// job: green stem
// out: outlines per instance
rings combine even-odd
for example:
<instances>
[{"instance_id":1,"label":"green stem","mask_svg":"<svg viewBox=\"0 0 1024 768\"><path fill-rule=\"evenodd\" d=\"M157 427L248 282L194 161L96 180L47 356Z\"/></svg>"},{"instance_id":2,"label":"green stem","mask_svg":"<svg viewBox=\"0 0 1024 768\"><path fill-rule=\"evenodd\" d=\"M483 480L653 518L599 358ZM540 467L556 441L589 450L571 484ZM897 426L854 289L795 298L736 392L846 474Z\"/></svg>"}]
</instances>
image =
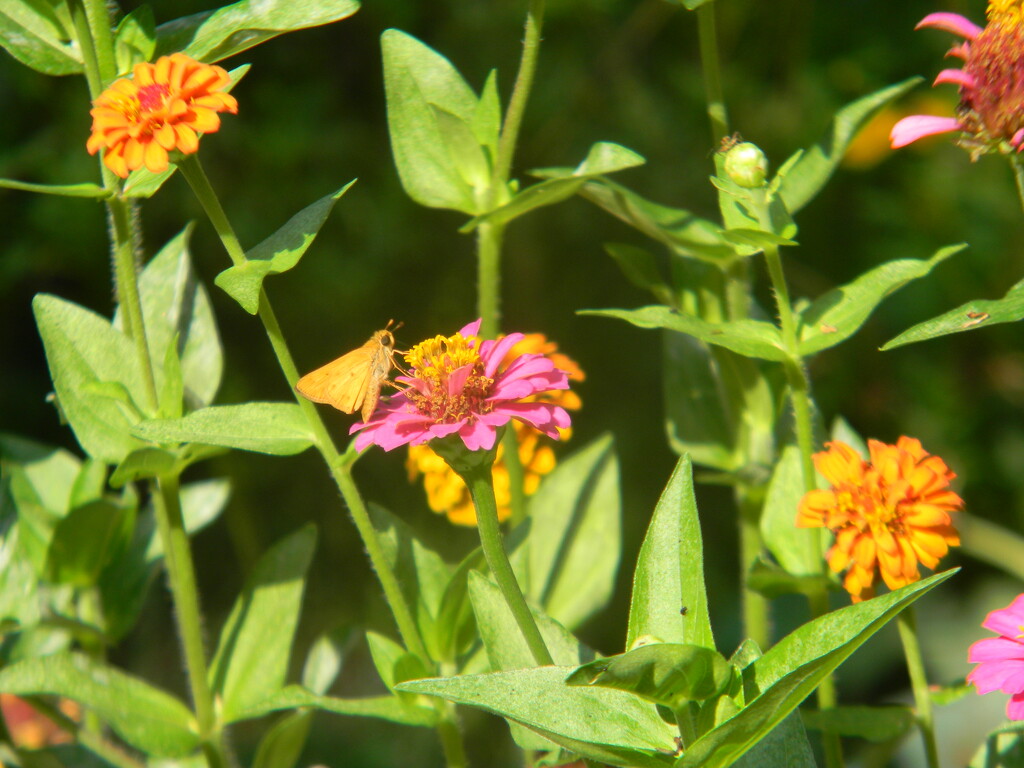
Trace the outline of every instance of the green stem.
<instances>
[{"instance_id":1,"label":"green stem","mask_svg":"<svg viewBox=\"0 0 1024 768\"><path fill-rule=\"evenodd\" d=\"M1024 163L1017 153L1011 154L1011 164L1013 171L1019 199L1023 212L1024 210Z\"/></svg>"},{"instance_id":2,"label":"green stem","mask_svg":"<svg viewBox=\"0 0 1024 768\"><path fill-rule=\"evenodd\" d=\"M935 734L932 704L927 679L916 630L916 616L913 605L900 612L897 618L897 624L911 681L917 712L917 722L924 744L928 768L939 768L940 764Z\"/></svg>"},{"instance_id":3,"label":"green stem","mask_svg":"<svg viewBox=\"0 0 1024 768\"><path fill-rule=\"evenodd\" d=\"M545 7L545 0L529 0L522 52L518 71L509 104L502 127L493 177L492 193L506 185L510 175L513 157L523 117L535 74L541 38L541 32Z\"/></svg>"},{"instance_id":4,"label":"green stem","mask_svg":"<svg viewBox=\"0 0 1024 768\"><path fill-rule=\"evenodd\" d=\"M680 745L684 751L690 745L697 739L697 734L694 720L693 711L688 703L680 709L673 712L680 736Z\"/></svg>"},{"instance_id":5,"label":"green stem","mask_svg":"<svg viewBox=\"0 0 1024 768\"><path fill-rule=\"evenodd\" d=\"M429 666L431 659L409 606L401 590L398 579L385 554L383 546L351 474L352 465L357 455L351 451L343 455L339 453L315 405L296 393L295 384L299 377L298 370L265 290L261 289L257 314L263 325L282 372L314 436L314 442L339 490L366 549L373 569L377 576L405 647L418 656ZM233 264L238 267L246 262L245 253L196 155L186 157L179 167L214 227ZM455 710L438 700L437 705L440 718L437 727L449 768L463 768L466 764Z\"/></svg>"},{"instance_id":6,"label":"green stem","mask_svg":"<svg viewBox=\"0 0 1024 768\"><path fill-rule=\"evenodd\" d=\"M779 251L776 246L767 246L764 251L769 274L776 300L783 342L788 352L788 357L784 364L793 409L797 443L801 458L803 487L805 492L814 489L816 485L813 457L814 449L812 415L813 407L810 395L810 384L799 350L797 325L782 267ZM838 768L843 765L841 743L838 734L823 734L823 742L827 768ZM817 696L819 708L823 710L834 708L837 700L834 679L830 674L818 685ZM828 594L825 588L809 595L812 616L818 617L828 612ZM827 567L823 560L822 569Z\"/></svg>"},{"instance_id":7,"label":"green stem","mask_svg":"<svg viewBox=\"0 0 1024 768\"><path fill-rule=\"evenodd\" d=\"M744 581L752 566L760 556L762 551L762 539L760 527L760 518L764 494L763 488L756 488L743 484L736 487L736 496L739 508L741 577ZM760 648L767 649L770 643L770 603L763 595L748 588L743 588L742 593L743 624L745 635L756 642Z\"/></svg>"},{"instance_id":8,"label":"green stem","mask_svg":"<svg viewBox=\"0 0 1024 768\"><path fill-rule=\"evenodd\" d=\"M84 0L84 6L90 33L95 46L95 52L99 75L103 88L108 85L117 77L117 70L114 37L111 28L111 21L106 0Z\"/></svg>"},{"instance_id":9,"label":"green stem","mask_svg":"<svg viewBox=\"0 0 1024 768\"><path fill-rule=\"evenodd\" d=\"M706 94L707 110L710 122L713 142L717 143L729 133L727 110L725 104L721 79L721 70L716 31L715 10L716 3L708 2L697 8L699 45Z\"/></svg>"},{"instance_id":10,"label":"green stem","mask_svg":"<svg viewBox=\"0 0 1024 768\"><path fill-rule=\"evenodd\" d=\"M510 523L513 528L525 519L527 512L526 496L524 485L524 471L519 452L518 435L514 427L510 426L502 438L503 450L502 458L509 476L510 502L511 513L510 518Z\"/></svg>"},{"instance_id":11,"label":"green stem","mask_svg":"<svg viewBox=\"0 0 1024 768\"><path fill-rule=\"evenodd\" d=\"M170 583L196 716L198 729L207 761L211 768L222 768L227 765L220 739L220 729L217 723L202 637L202 622L194 566L181 512L178 476L165 474L158 479L158 490L153 499L158 531L164 552L164 562Z\"/></svg>"},{"instance_id":12,"label":"green stem","mask_svg":"<svg viewBox=\"0 0 1024 768\"><path fill-rule=\"evenodd\" d=\"M103 89L103 83L98 64L87 13L84 6L79 2L70 2L69 6L76 37L82 52L83 68L91 98L95 98Z\"/></svg>"},{"instance_id":13,"label":"green stem","mask_svg":"<svg viewBox=\"0 0 1024 768\"><path fill-rule=\"evenodd\" d=\"M477 313L482 320L480 332L481 337L493 339L500 333L501 310L500 306L501 284L500 263L504 226L484 223L477 228L478 288Z\"/></svg>"},{"instance_id":14,"label":"green stem","mask_svg":"<svg viewBox=\"0 0 1024 768\"><path fill-rule=\"evenodd\" d=\"M553 660L518 583L504 548L497 512L490 466L480 468L460 473L469 488L475 506L479 534L486 561L505 599L538 666L549 666L554 664Z\"/></svg>"}]
</instances>

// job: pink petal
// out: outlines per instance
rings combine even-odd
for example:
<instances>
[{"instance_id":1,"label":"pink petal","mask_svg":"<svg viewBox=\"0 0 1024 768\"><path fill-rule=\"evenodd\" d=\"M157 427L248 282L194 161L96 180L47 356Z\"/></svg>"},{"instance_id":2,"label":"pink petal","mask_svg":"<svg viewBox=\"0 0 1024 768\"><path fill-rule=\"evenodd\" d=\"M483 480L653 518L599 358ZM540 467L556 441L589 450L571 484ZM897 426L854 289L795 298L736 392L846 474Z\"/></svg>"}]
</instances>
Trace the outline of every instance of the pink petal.
<instances>
[{"instance_id":1,"label":"pink petal","mask_svg":"<svg viewBox=\"0 0 1024 768\"><path fill-rule=\"evenodd\" d=\"M1005 608L991 611L982 623L983 627L1006 637L1011 638L1016 638L1024 634L1024 593L1017 596L1011 604Z\"/></svg>"},{"instance_id":2,"label":"pink petal","mask_svg":"<svg viewBox=\"0 0 1024 768\"><path fill-rule=\"evenodd\" d=\"M1013 661L1024 661L1024 645L1006 637L984 638L972 644L968 652L968 661L971 663Z\"/></svg>"},{"instance_id":3,"label":"pink petal","mask_svg":"<svg viewBox=\"0 0 1024 768\"><path fill-rule=\"evenodd\" d=\"M518 402L516 403L506 403L496 407L495 412L505 413L530 425L554 439L559 439L558 428L565 428L572 424L567 412L562 408L549 403L531 402Z\"/></svg>"},{"instance_id":4,"label":"pink petal","mask_svg":"<svg viewBox=\"0 0 1024 768\"><path fill-rule=\"evenodd\" d=\"M1000 690L1005 693L1010 694L1024 693L1024 664L1006 662L1004 670L1005 675L1000 686Z\"/></svg>"},{"instance_id":5,"label":"pink petal","mask_svg":"<svg viewBox=\"0 0 1024 768\"><path fill-rule=\"evenodd\" d=\"M484 342L480 351L481 358L485 360L485 370L484 375L489 378L493 378L500 364L504 359L512 347L525 336L521 333L511 333L496 342Z\"/></svg>"},{"instance_id":6,"label":"pink petal","mask_svg":"<svg viewBox=\"0 0 1024 768\"><path fill-rule=\"evenodd\" d=\"M890 134L890 140L892 148L900 148L927 136L960 130L960 125L956 118L925 115L914 115L901 120L894 125Z\"/></svg>"},{"instance_id":7,"label":"pink petal","mask_svg":"<svg viewBox=\"0 0 1024 768\"><path fill-rule=\"evenodd\" d=\"M967 682L975 686L979 694L986 694L1000 689L1004 676L998 664L983 663L979 665L967 675Z\"/></svg>"},{"instance_id":8,"label":"pink petal","mask_svg":"<svg viewBox=\"0 0 1024 768\"><path fill-rule=\"evenodd\" d=\"M1013 720L1024 720L1024 693L1018 693L1013 695L1007 704L1006 711L1008 719Z\"/></svg>"},{"instance_id":9,"label":"pink petal","mask_svg":"<svg viewBox=\"0 0 1024 768\"><path fill-rule=\"evenodd\" d=\"M958 14L947 12L936 12L928 15L915 26L917 30L927 28L944 30L970 40L974 39L982 32L982 28L978 26L966 18Z\"/></svg>"},{"instance_id":10,"label":"pink petal","mask_svg":"<svg viewBox=\"0 0 1024 768\"><path fill-rule=\"evenodd\" d=\"M490 450L495 444L497 433L496 429L492 426L485 424L479 420L475 420L462 428L459 433L468 450Z\"/></svg>"},{"instance_id":11,"label":"pink petal","mask_svg":"<svg viewBox=\"0 0 1024 768\"><path fill-rule=\"evenodd\" d=\"M463 327L459 332L463 337L478 335L482 320L483 319L478 319L470 323Z\"/></svg>"},{"instance_id":12,"label":"pink petal","mask_svg":"<svg viewBox=\"0 0 1024 768\"><path fill-rule=\"evenodd\" d=\"M976 84L974 77L968 73L958 69L946 69L941 71L933 82L933 86L945 83L955 84L965 88L974 88Z\"/></svg>"},{"instance_id":13,"label":"pink petal","mask_svg":"<svg viewBox=\"0 0 1024 768\"><path fill-rule=\"evenodd\" d=\"M963 42L952 47L944 56L948 58L951 57L958 58L965 61L968 57L970 49L969 43Z\"/></svg>"},{"instance_id":14,"label":"pink petal","mask_svg":"<svg viewBox=\"0 0 1024 768\"><path fill-rule=\"evenodd\" d=\"M1010 141L1011 145L1017 148L1017 151L1020 152L1024 146L1024 127L1015 132Z\"/></svg>"},{"instance_id":15,"label":"pink petal","mask_svg":"<svg viewBox=\"0 0 1024 768\"><path fill-rule=\"evenodd\" d=\"M471 374L473 369L473 363L468 363L449 373L447 381L447 392L448 396L456 396L460 395L465 387L466 382Z\"/></svg>"}]
</instances>

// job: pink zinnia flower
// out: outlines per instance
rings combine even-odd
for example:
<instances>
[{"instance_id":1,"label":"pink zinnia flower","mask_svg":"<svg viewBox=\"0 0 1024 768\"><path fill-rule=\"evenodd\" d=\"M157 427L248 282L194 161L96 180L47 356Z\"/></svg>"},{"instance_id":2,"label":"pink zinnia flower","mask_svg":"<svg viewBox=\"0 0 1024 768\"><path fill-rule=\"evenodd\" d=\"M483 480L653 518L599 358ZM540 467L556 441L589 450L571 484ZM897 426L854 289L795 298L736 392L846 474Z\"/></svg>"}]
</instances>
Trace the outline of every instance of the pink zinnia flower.
<instances>
[{"instance_id":1,"label":"pink zinnia flower","mask_svg":"<svg viewBox=\"0 0 1024 768\"><path fill-rule=\"evenodd\" d=\"M968 655L968 662L979 664L967 677L967 681L975 685L979 694L983 694L998 690L1011 695L1006 708L1007 717L1012 720L1024 720L1024 594L1017 597L1008 607L990 612L981 626L1000 635L999 637L982 639L971 646Z\"/></svg>"},{"instance_id":2,"label":"pink zinnia flower","mask_svg":"<svg viewBox=\"0 0 1024 768\"><path fill-rule=\"evenodd\" d=\"M954 117L915 115L902 119L893 128L890 135L891 147L900 148L927 136L956 131L962 132L959 143L971 152L972 160L989 151L1009 152L1024 149L1024 30L1020 0L990 0L987 12L989 22L983 29L959 14L943 12L928 15L915 27L945 30L964 38L964 42L954 46L946 55L963 60L963 69L946 69L939 73L933 85L948 83L959 86L960 101Z\"/></svg>"},{"instance_id":3,"label":"pink zinnia flower","mask_svg":"<svg viewBox=\"0 0 1024 768\"><path fill-rule=\"evenodd\" d=\"M568 376L543 354L522 354L499 372L499 367L509 350L524 337L522 333L513 333L496 340L481 341L477 336L481 321L477 320L450 337L438 336L418 344L405 355L410 375L395 378L407 388L380 405L368 421L355 423L349 433L360 432L354 444L360 450L373 443L388 451L405 444L419 445L436 438L457 434L469 450L488 450L494 447L498 429L514 418L526 423L554 439L559 437L558 429L570 426L569 414L561 407L549 402L523 400L539 393L568 388Z\"/></svg>"}]
</instances>

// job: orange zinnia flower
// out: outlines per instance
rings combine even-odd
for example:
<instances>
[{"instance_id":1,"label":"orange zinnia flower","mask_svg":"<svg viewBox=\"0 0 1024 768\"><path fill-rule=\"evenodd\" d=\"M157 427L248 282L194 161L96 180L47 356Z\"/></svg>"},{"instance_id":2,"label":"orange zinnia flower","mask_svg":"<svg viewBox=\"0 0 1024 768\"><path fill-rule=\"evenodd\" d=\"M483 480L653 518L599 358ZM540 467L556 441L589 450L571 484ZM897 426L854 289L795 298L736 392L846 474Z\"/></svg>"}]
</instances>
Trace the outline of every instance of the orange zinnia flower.
<instances>
[{"instance_id":1,"label":"orange zinnia flower","mask_svg":"<svg viewBox=\"0 0 1024 768\"><path fill-rule=\"evenodd\" d=\"M476 525L476 513L469 491L460 477L427 444L409 446L407 466L411 482L422 474L429 507L435 512L446 515L452 524L470 526ZM518 438L520 463L523 468L524 491L527 496L533 494L539 486L541 478L555 468L556 462L550 439L524 423L514 420L512 424ZM498 370L504 369L519 356L525 354L544 354L554 362L556 368L566 372L571 380L582 381L586 376L573 359L557 351L557 345L538 333L527 335L510 349ZM492 473L499 521L505 521L511 514L511 482L504 460L504 445L499 443ZM581 407L579 396L569 390L551 390L528 399L543 400L573 411ZM559 429L562 441L570 437L570 429Z\"/></svg>"},{"instance_id":2,"label":"orange zinnia flower","mask_svg":"<svg viewBox=\"0 0 1024 768\"><path fill-rule=\"evenodd\" d=\"M223 90L230 84L230 77L222 67L201 63L182 53L175 53L151 63L146 62L135 65L132 77L118 79L92 102L93 125L87 148L91 155L105 148L103 160L106 166L119 177L126 178L131 171L144 166L154 173L164 172L169 164L168 152L175 149L187 155L197 151L200 134L216 132L220 126L219 112L237 113L237 100Z\"/></svg>"},{"instance_id":3,"label":"orange zinnia flower","mask_svg":"<svg viewBox=\"0 0 1024 768\"><path fill-rule=\"evenodd\" d=\"M959 544L959 536L952 523L951 513L962 508L962 499L947 487L955 476L941 458L928 454L917 439L902 436L895 446L869 440L870 461L866 461L850 446L837 440L826 444L827 450L814 455L815 468L831 485L831 489L810 491L801 499L796 523L798 527L826 527L835 533L835 541L827 555L830 568L837 573L848 569L843 584L855 603L872 596L879 576L891 590L919 580L918 562L932 570L951 547Z\"/></svg>"}]
</instances>

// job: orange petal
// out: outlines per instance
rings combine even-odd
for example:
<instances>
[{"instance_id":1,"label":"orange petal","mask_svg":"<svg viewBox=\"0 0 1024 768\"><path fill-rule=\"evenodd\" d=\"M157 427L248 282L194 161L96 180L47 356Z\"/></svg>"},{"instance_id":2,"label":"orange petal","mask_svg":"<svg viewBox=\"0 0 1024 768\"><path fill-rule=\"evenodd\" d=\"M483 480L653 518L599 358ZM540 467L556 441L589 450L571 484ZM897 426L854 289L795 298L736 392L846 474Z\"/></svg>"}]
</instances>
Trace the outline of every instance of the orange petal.
<instances>
[{"instance_id":1,"label":"orange petal","mask_svg":"<svg viewBox=\"0 0 1024 768\"><path fill-rule=\"evenodd\" d=\"M141 167L144 161L145 153L145 149L142 143L134 139L128 139L124 145L124 159L128 169L133 170Z\"/></svg>"},{"instance_id":2,"label":"orange petal","mask_svg":"<svg viewBox=\"0 0 1024 768\"><path fill-rule=\"evenodd\" d=\"M167 123L162 123L154 133L154 139L163 149L170 150L174 148L176 144L176 133L174 127Z\"/></svg>"},{"instance_id":3,"label":"orange petal","mask_svg":"<svg viewBox=\"0 0 1024 768\"><path fill-rule=\"evenodd\" d=\"M191 127L196 131L200 133L209 133L216 132L220 126L220 119L216 112L203 108L198 108L194 110L194 117L189 122Z\"/></svg>"},{"instance_id":4,"label":"orange petal","mask_svg":"<svg viewBox=\"0 0 1024 768\"><path fill-rule=\"evenodd\" d=\"M198 136L189 126L181 124L176 124L174 128L177 139L176 143L179 150L187 155L193 153L198 150L199 143Z\"/></svg>"},{"instance_id":5,"label":"orange petal","mask_svg":"<svg viewBox=\"0 0 1024 768\"><path fill-rule=\"evenodd\" d=\"M169 163L168 154L166 150L155 141L150 141L145 148L145 165L152 173L160 173L167 170Z\"/></svg>"}]
</instances>

